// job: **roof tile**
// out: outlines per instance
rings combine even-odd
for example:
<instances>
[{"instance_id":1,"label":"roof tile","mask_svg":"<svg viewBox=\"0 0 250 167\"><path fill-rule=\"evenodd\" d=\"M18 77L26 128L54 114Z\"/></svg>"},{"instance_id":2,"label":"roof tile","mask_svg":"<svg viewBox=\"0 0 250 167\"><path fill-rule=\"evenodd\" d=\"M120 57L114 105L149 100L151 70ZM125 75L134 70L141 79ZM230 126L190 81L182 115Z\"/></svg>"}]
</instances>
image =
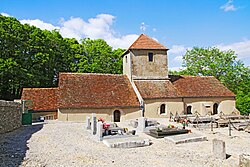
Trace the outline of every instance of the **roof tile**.
<instances>
[{"instance_id":1,"label":"roof tile","mask_svg":"<svg viewBox=\"0 0 250 167\"><path fill-rule=\"evenodd\" d=\"M235 97L235 94L233 93L227 88L218 80L214 77L210 76L208 77L194 76L180 76L180 78L173 82L174 85L178 91L180 95L180 96L185 97Z\"/></svg>"},{"instance_id":2,"label":"roof tile","mask_svg":"<svg viewBox=\"0 0 250 167\"><path fill-rule=\"evenodd\" d=\"M86 107L90 108L113 107L139 107L139 102L135 93L126 75L102 74L95 74L73 73L60 73L59 80L59 95L58 104L59 108L79 108Z\"/></svg>"},{"instance_id":3,"label":"roof tile","mask_svg":"<svg viewBox=\"0 0 250 167\"><path fill-rule=\"evenodd\" d=\"M58 88L23 88L21 100L31 100L32 102L32 106L33 110L52 111L57 110L57 98Z\"/></svg>"},{"instance_id":4,"label":"roof tile","mask_svg":"<svg viewBox=\"0 0 250 167\"><path fill-rule=\"evenodd\" d=\"M151 38L144 34L141 34L134 43L130 46L128 50L131 49L160 49L167 50L167 48L155 40Z\"/></svg>"}]
</instances>

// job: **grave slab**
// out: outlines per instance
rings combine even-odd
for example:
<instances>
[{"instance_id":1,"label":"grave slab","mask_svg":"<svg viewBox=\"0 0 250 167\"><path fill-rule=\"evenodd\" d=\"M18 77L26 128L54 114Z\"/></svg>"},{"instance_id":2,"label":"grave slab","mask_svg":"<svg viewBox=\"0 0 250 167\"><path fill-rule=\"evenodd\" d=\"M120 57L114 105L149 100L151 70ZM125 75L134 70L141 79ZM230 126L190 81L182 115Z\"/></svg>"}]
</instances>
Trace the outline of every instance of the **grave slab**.
<instances>
[{"instance_id":1,"label":"grave slab","mask_svg":"<svg viewBox=\"0 0 250 167\"><path fill-rule=\"evenodd\" d=\"M193 133L189 133L191 134L183 134L171 136L164 137L165 141L169 141L175 144L188 143L192 142L207 141L207 137L205 136Z\"/></svg>"},{"instance_id":2,"label":"grave slab","mask_svg":"<svg viewBox=\"0 0 250 167\"><path fill-rule=\"evenodd\" d=\"M144 139L140 137L132 135L131 136L127 135L129 136L123 135L119 135L121 136L113 137L115 136L109 137L104 137L103 139L103 143L107 146L111 148L130 148L139 147L148 146L150 144L149 139Z\"/></svg>"}]
</instances>

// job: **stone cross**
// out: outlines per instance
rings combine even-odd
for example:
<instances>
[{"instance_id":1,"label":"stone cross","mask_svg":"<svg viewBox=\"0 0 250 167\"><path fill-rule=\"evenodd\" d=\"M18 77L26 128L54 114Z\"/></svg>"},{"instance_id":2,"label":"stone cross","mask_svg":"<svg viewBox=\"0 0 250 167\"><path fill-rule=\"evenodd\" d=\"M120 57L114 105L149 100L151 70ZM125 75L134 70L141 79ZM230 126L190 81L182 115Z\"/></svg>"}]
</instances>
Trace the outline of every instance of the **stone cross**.
<instances>
[{"instance_id":1,"label":"stone cross","mask_svg":"<svg viewBox=\"0 0 250 167\"><path fill-rule=\"evenodd\" d=\"M224 160L225 158L226 160L226 154L225 145L225 141L216 139L213 139L213 153L216 158Z\"/></svg>"},{"instance_id":2,"label":"stone cross","mask_svg":"<svg viewBox=\"0 0 250 167\"><path fill-rule=\"evenodd\" d=\"M90 119L89 115L87 118L86 116L86 128L87 130L91 129Z\"/></svg>"},{"instance_id":3,"label":"stone cross","mask_svg":"<svg viewBox=\"0 0 250 167\"><path fill-rule=\"evenodd\" d=\"M97 128L96 135L98 140L101 141L103 137L103 123L101 122L97 122Z\"/></svg>"},{"instance_id":4,"label":"stone cross","mask_svg":"<svg viewBox=\"0 0 250 167\"><path fill-rule=\"evenodd\" d=\"M91 126L92 134L95 135L96 133L96 123L97 125L96 114L94 113L92 113L92 117Z\"/></svg>"}]
</instances>

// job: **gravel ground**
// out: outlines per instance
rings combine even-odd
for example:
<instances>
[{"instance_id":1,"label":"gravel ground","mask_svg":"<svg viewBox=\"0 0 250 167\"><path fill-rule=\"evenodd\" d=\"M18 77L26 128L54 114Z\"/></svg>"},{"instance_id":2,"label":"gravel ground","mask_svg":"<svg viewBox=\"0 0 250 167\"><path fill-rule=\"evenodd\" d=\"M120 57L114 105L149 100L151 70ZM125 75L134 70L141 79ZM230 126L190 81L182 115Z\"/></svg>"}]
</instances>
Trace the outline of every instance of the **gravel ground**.
<instances>
[{"instance_id":1,"label":"gravel ground","mask_svg":"<svg viewBox=\"0 0 250 167\"><path fill-rule=\"evenodd\" d=\"M155 139L145 134L139 134L139 136L150 139L153 143L151 146L137 148L123 149L106 147L102 142L98 142L84 127L84 123L72 123L66 122L53 121L43 124L23 127L15 131L0 135L0 166L42 167L43 166L49 167L80 166L162 166L183 166L187 167L200 166L238 166L238 159L240 154L245 153L250 154L250 134L245 132L232 131L232 137L228 137L228 128L222 128L214 129L213 134L209 129L203 130L192 129L192 131L201 134L203 134L208 137L208 141L182 144L175 145L171 143L164 141L164 139ZM226 143L226 151L229 157L225 160L214 159L212 152L212 138L223 139ZM127 123L121 123L120 126L124 127L128 127ZM161 119L160 122L166 122L168 124L166 120Z\"/></svg>"}]
</instances>

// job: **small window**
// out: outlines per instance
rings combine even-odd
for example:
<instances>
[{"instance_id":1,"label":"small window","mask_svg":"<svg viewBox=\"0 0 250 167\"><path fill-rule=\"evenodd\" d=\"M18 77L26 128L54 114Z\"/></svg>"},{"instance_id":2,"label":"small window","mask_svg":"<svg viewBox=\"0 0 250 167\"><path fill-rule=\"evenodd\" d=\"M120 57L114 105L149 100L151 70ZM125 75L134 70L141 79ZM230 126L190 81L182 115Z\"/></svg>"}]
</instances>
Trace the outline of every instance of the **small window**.
<instances>
[{"instance_id":1,"label":"small window","mask_svg":"<svg viewBox=\"0 0 250 167\"><path fill-rule=\"evenodd\" d=\"M153 62L153 53L149 52L151 53L148 53L148 56L149 62Z\"/></svg>"},{"instance_id":2,"label":"small window","mask_svg":"<svg viewBox=\"0 0 250 167\"><path fill-rule=\"evenodd\" d=\"M192 114L191 109L192 111L192 106L188 106L187 109L186 115L187 114Z\"/></svg>"},{"instance_id":3,"label":"small window","mask_svg":"<svg viewBox=\"0 0 250 167\"><path fill-rule=\"evenodd\" d=\"M160 107L160 114L165 114L166 112L166 108L165 104L162 104Z\"/></svg>"},{"instance_id":4,"label":"small window","mask_svg":"<svg viewBox=\"0 0 250 167\"><path fill-rule=\"evenodd\" d=\"M126 62L127 64L127 56L125 56Z\"/></svg>"}]
</instances>

